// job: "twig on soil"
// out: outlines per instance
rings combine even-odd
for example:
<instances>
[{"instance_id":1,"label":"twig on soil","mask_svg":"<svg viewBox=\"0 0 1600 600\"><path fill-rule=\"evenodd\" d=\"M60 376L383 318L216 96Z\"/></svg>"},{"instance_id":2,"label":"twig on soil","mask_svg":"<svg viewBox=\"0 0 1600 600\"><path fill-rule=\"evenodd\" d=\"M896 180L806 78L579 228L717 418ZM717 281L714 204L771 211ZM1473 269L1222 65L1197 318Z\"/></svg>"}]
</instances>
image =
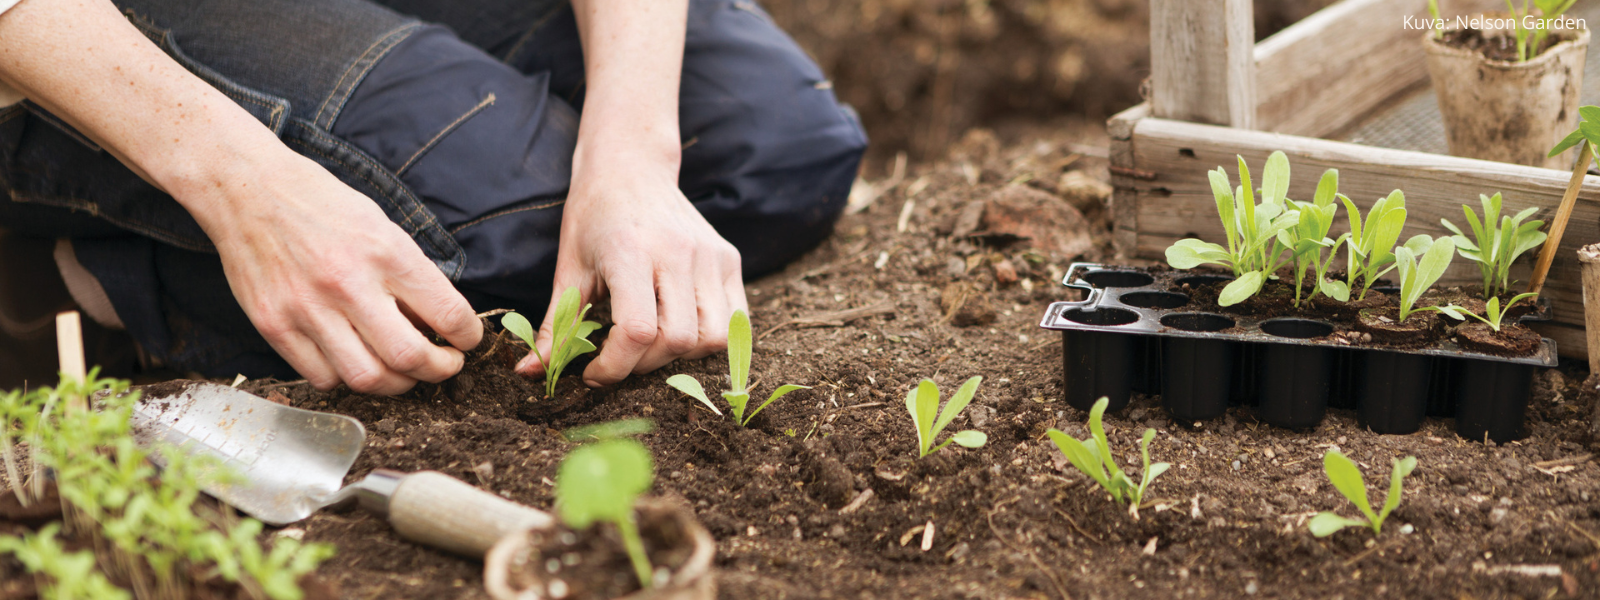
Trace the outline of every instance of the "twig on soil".
<instances>
[{"instance_id":1,"label":"twig on soil","mask_svg":"<svg viewBox=\"0 0 1600 600\"><path fill-rule=\"evenodd\" d=\"M1055 513L1067 521L1076 532L1089 541L1099 545L1099 541L1079 526L1074 519L1059 509L1054 509Z\"/></svg>"},{"instance_id":2,"label":"twig on soil","mask_svg":"<svg viewBox=\"0 0 1600 600\"><path fill-rule=\"evenodd\" d=\"M842 514L851 514L857 511L868 501L876 495L871 488L866 488L860 492L845 506L838 511Z\"/></svg>"},{"instance_id":3,"label":"twig on soil","mask_svg":"<svg viewBox=\"0 0 1600 600\"><path fill-rule=\"evenodd\" d=\"M880 402L870 402L854 405L847 405L838 409L841 411L856 408L866 408L879 406L883 406L886 403Z\"/></svg>"},{"instance_id":4,"label":"twig on soil","mask_svg":"<svg viewBox=\"0 0 1600 600\"><path fill-rule=\"evenodd\" d=\"M1402 538L1394 538L1386 542L1371 547L1349 559L1344 562L1344 566L1347 568L1352 566L1374 553L1392 546Z\"/></svg>"},{"instance_id":5,"label":"twig on soil","mask_svg":"<svg viewBox=\"0 0 1600 600\"><path fill-rule=\"evenodd\" d=\"M1063 338L1056 336L1035 345L1030 350L1036 351L1061 342Z\"/></svg>"},{"instance_id":6,"label":"twig on soil","mask_svg":"<svg viewBox=\"0 0 1600 600\"><path fill-rule=\"evenodd\" d=\"M1594 456L1590 453L1582 453L1582 454L1556 459L1538 462L1534 463L1535 468L1542 470L1547 470L1562 466L1574 466L1591 460Z\"/></svg>"},{"instance_id":7,"label":"twig on soil","mask_svg":"<svg viewBox=\"0 0 1600 600\"><path fill-rule=\"evenodd\" d=\"M503 308L498 309L492 309L475 315L476 317L481 319L488 318L505 314L512 312L512 309Z\"/></svg>"},{"instance_id":8,"label":"twig on soil","mask_svg":"<svg viewBox=\"0 0 1600 600\"><path fill-rule=\"evenodd\" d=\"M806 317L800 317L783 322L767 330L756 338L758 342L777 330L790 325L799 326L824 327L841 327L854 320L877 315L894 313L896 309L895 303L891 299L875 305L850 309Z\"/></svg>"},{"instance_id":9,"label":"twig on soil","mask_svg":"<svg viewBox=\"0 0 1600 600\"><path fill-rule=\"evenodd\" d=\"M986 514L987 523L995 537L1015 552L1026 555L1030 560L1051 582L1060 596L1064 600L1071 600L1071 596L1066 591L1065 587L1054 572L1047 568L1034 552L1025 543L1020 547L1014 544L1003 535L993 521L993 515L1003 506L1020 500L1020 496L1015 496L995 504Z\"/></svg>"},{"instance_id":10,"label":"twig on soil","mask_svg":"<svg viewBox=\"0 0 1600 600\"><path fill-rule=\"evenodd\" d=\"M1597 550L1600 550L1600 537L1582 528L1570 521L1567 522L1568 527L1572 529L1590 542L1595 545Z\"/></svg>"}]
</instances>

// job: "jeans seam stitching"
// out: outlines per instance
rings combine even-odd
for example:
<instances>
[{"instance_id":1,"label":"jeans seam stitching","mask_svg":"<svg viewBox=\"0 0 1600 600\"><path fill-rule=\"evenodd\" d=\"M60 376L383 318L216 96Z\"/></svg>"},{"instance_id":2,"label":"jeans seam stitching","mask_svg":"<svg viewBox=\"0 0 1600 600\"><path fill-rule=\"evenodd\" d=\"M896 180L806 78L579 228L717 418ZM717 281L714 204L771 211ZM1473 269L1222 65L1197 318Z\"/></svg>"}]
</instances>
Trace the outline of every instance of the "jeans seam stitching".
<instances>
[{"instance_id":1,"label":"jeans seam stitching","mask_svg":"<svg viewBox=\"0 0 1600 600\"><path fill-rule=\"evenodd\" d=\"M474 226L493 219L522 212L545 209L561 205L565 203L566 199L562 199L542 204L505 209L488 214L458 226L447 231L452 237L467 229Z\"/></svg>"},{"instance_id":2,"label":"jeans seam stitching","mask_svg":"<svg viewBox=\"0 0 1600 600\"><path fill-rule=\"evenodd\" d=\"M395 172L396 177L402 176L422 157L434 148L444 137L458 128L468 120L480 113L496 101L496 95L492 91L486 97L471 109L454 120L429 140L409 157Z\"/></svg>"},{"instance_id":3,"label":"jeans seam stitching","mask_svg":"<svg viewBox=\"0 0 1600 600\"><path fill-rule=\"evenodd\" d=\"M191 238L171 233L161 228L142 221L111 216L103 212L95 202L71 197L24 193L18 190L12 189L9 194L11 201L19 203L62 207L87 213L92 216L173 246L192 251L204 253L217 253L214 245L208 248L206 243L196 241Z\"/></svg>"},{"instance_id":4,"label":"jeans seam stitching","mask_svg":"<svg viewBox=\"0 0 1600 600\"><path fill-rule=\"evenodd\" d=\"M330 127L359 82L363 80L378 61L372 56L385 54L402 40L421 26L418 22L411 22L398 27L382 36L371 44L344 72L329 95L319 107L313 123L319 127L326 128ZM332 112L328 111L332 104Z\"/></svg>"},{"instance_id":5,"label":"jeans seam stitching","mask_svg":"<svg viewBox=\"0 0 1600 600\"><path fill-rule=\"evenodd\" d=\"M533 24L504 55L501 60L502 63L509 63L527 44L532 38L534 33L538 31L557 15L568 4L562 3L558 3L550 12L538 19Z\"/></svg>"}]
</instances>

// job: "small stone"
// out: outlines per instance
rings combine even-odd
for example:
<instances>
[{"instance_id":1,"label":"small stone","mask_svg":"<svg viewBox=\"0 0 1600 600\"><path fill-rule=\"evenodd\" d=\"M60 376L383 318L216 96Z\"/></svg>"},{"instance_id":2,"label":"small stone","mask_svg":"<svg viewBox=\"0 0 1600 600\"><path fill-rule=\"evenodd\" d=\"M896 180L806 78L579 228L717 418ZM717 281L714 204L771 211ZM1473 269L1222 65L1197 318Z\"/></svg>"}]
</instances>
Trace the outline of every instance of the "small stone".
<instances>
[{"instance_id":1,"label":"small stone","mask_svg":"<svg viewBox=\"0 0 1600 600\"><path fill-rule=\"evenodd\" d=\"M995 273L996 280L1002 285L1009 285L1017 282L1019 278L1017 271L1013 263L1008 259L1002 259L992 265Z\"/></svg>"},{"instance_id":2,"label":"small stone","mask_svg":"<svg viewBox=\"0 0 1600 600\"><path fill-rule=\"evenodd\" d=\"M1257 581L1251 580L1246 585L1245 589L1245 593L1249 595L1255 595L1259 590L1259 586Z\"/></svg>"},{"instance_id":3,"label":"small stone","mask_svg":"<svg viewBox=\"0 0 1600 600\"><path fill-rule=\"evenodd\" d=\"M747 526L746 533L747 536L752 537L758 536L760 532L756 527L752 526Z\"/></svg>"},{"instance_id":4,"label":"small stone","mask_svg":"<svg viewBox=\"0 0 1600 600\"><path fill-rule=\"evenodd\" d=\"M841 524L835 524L828 530L828 536L834 538L842 538L846 533L845 527Z\"/></svg>"},{"instance_id":5,"label":"small stone","mask_svg":"<svg viewBox=\"0 0 1600 600\"><path fill-rule=\"evenodd\" d=\"M397 427L397 421L392 417L387 417L375 423L375 428L380 432L386 434L391 434L395 432Z\"/></svg>"},{"instance_id":6,"label":"small stone","mask_svg":"<svg viewBox=\"0 0 1600 600\"><path fill-rule=\"evenodd\" d=\"M493 479L495 471L492 462L488 461L484 461L474 466L472 470L477 477L480 483L487 483Z\"/></svg>"},{"instance_id":7,"label":"small stone","mask_svg":"<svg viewBox=\"0 0 1600 600\"><path fill-rule=\"evenodd\" d=\"M1241 469L1241 461L1235 458L1231 465L1233 470L1237 471Z\"/></svg>"},{"instance_id":8,"label":"small stone","mask_svg":"<svg viewBox=\"0 0 1600 600\"><path fill-rule=\"evenodd\" d=\"M1489 520L1492 526L1497 526L1503 522L1508 514L1508 509L1502 507L1498 507L1490 510Z\"/></svg>"},{"instance_id":9,"label":"small stone","mask_svg":"<svg viewBox=\"0 0 1600 600\"><path fill-rule=\"evenodd\" d=\"M947 261L947 273L950 277L959 278L966 274L966 262L960 258L952 257Z\"/></svg>"},{"instance_id":10,"label":"small stone","mask_svg":"<svg viewBox=\"0 0 1600 600\"><path fill-rule=\"evenodd\" d=\"M1400 529L1400 533L1408 535L1414 532L1415 529L1414 526L1408 523L1401 526Z\"/></svg>"}]
</instances>

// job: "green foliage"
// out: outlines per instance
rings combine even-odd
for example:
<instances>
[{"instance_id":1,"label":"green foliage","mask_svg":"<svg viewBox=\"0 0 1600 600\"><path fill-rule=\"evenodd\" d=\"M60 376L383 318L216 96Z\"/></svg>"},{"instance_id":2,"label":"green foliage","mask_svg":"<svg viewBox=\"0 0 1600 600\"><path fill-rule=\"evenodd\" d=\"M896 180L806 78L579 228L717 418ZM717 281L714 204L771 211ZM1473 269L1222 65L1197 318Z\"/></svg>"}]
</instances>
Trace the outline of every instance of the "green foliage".
<instances>
[{"instance_id":1,"label":"green foliage","mask_svg":"<svg viewBox=\"0 0 1600 600\"><path fill-rule=\"evenodd\" d=\"M1513 305L1522 300L1532 298L1536 298L1539 294L1531 293L1524 293L1516 296L1506 303L1505 310L1502 310L1498 297L1491 298L1486 302L1485 315L1479 315L1459 306L1453 305L1438 308L1439 311L1456 319L1464 320L1467 315L1488 325L1496 332L1501 331L1502 321L1505 315Z\"/></svg>"},{"instance_id":2,"label":"green foliage","mask_svg":"<svg viewBox=\"0 0 1600 600\"><path fill-rule=\"evenodd\" d=\"M1130 504L1130 511L1135 514L1151 482L1170 468L1170 463L1151 463L1148 448L1156 433L1154 429L1146 429L1141 438L1140 450L1143 467L1141 480L1136 483L1117 465L1102 424L1103 415L1108 405L1108 398L1101 397L1091 409L1088 424L1092 436L1081 441L1053 428L1046 432L1075 468L1087 475L1107 491L1116 502Z\"/></svg>"},{"instance_id":3,"label":"green foliage","mask_svg":"<svg viewBox=\"0 0 1600 600\"><path fill-rule=\"evenodd\" d=\"M916 388L909 392L906 399L906 407L912 418L917 433L919 452L919 458L927 456L943 448L953 442L966 448L979 448L987 443L987 434L974 430L965 430L957 432L940 444L934 445L937 437L971 402L982 380L982 376L974 376L963 383L946 404L942 412L939 408L940 392L936 383L928 379L923 379Z\"/></svg>"},{"instance_id":4,"label":"green foliage","mask_svg":"<svg viewBox=\"0 0 1600 600\"><path fill-rule=\"evenodd\" d=\"M564 369L578 356L594 351L597 347L586 338L601 326L598 322L583 320L592 304L585 304L579 309L580 295L576 287L567 287L558 301L552 319L551 361L546 365L537 348L537 333L526 318L514 312L505 314L502 318L501 325L527 343L535 358L545 370L545 382L547 397L555 397L557 383Z\"/></svg>"},{"instance_id":5,"label":"green foliage","mask_svg":"<svg viewBox=\"0 0 1600 600\"><path fill-rule=\"evenodd\" d=\"M93 537L102 563L116 566L140 597L175 597L194 584L187 577L213 569L226 580L237 582L256 596L280 600L297 600L303 596L297 581L331 555L333 547L278 538L263 558L259 522L247 519L228 526L219 523L218 515L199 515L196 504L205 484L229 481L229 475L214 459L195 457L171 448L158 449L164 468L158 473L151 460L156 455L133 440L130 418L139 394L128 392L127 382L99 379L93 370L84 382L65 378L61 386L0 395L0 440L6 440L6 447L27 440L37 467L53 470L70 528ZM11 552L28 564L23 552L44 556L46 541L0 537L0 552ZM52 562L43 560L29 570L52 576L64 590L67 584L50 569L77 568L58 560ZM39 490L23 487L12 477L13 491L21 498L39 499ZM96 398L91 409L71 409L72 399ZM90 577L76 577L72 585L94 586ZM76 593L56 597L120 597ZM41 471L33 474L35 484L42 481Z\"/></svg>"},{"instance_id":6,"label":"green foliage","mask_svg":"<svg viewBox=\"0 0 1600 600\"><path fill-rule=\"evenodd\" d=\"M1397 319L1403 322L1413 313L1419 310L1440 310L1436 307L1416 308L1416 303L1427 290L1444 274L1455 254L1454 241L1448 237L1440 237L1429 244L1419 262L1413 249L1405 246L1399 247L1395 251L1400 283L1400 295Z\"/></svg>"},{"instance_id":7,"label":"green foliage","mask_svg":"<svg viewBox=\"0 0 1600 600\"><path fill-rule=\"evenodd\" d=\"M1361 281L1361 292L1358 297L1363 299L1373 283L1394 267L1394 248L1403 230L1407 217L1403 192L1397 189L1374 203L1363 222L1362 213L1352 200L1341 194L1337 196L1345 207L1350 230L1350 237L1346 245L1347 265L1347 281L1341 286L1329 286L1323 292L1341 300L1347 300L1349 293L1356 289L1357 281Z\"/></svg>"},{"instance_id":8,"label":"green foliage","mask_svg":"<svg viewBox=\"0 0 1600 600\"><path fill-rule=\"evenodd\" d=\"M1256 294L1268 278L1284 264L1280 257L1285 247L1279 239L1278 232L1297 226L1301 221L1299 213L1288 208L1286 196L1290 171L1287 156L1280 151L1269 156L1263 174L1260 205L1256 203L1248 168L1243 158L1239 157L1240 186L1232 189L1225 170L1220 167L1209 175L1219 217L1224 227L1227 247L1192 238L1180 240L1166 250L1167 262L1176 269L1189 269L1205 263L1231 268L1236 277L1219 294L1218 305L1229 306L1241 302Z\"/></svg>"},{"instance_id":9,"label":"green foliage","mask_svg":"<svg viewBox=\"0 0 1600 600\"><path fill-rule=\"evenodd\" d=\"M1433 20L1435 27L1433 35L1434 39L1441 39L1443 35L1443 28L1439 26L1441 19L1438 4L1438 0L1428 0L1427 8L1431 18Z\"/></svg>"},{"instance_id":10,"label":"green foliage","mask_svg":"<svg viewBox=\"0 0 1600 600\"><path fill-rule=\"evenodd\" d=\"M811 387L791 384L780 386L758 407L746 414L751 391L754 387L748 380L753 345L749 318L743 310L735 310L730 319L728 341L729 371L730 389L722 393L723 398L730 405L735 421L745 427L759 412L778 399L792 392ZM720 416L722 412L709 399L701 384L690 375L678 374L669 378L666 383L697 400Z\"/></svg>"},{"instance_id":11,"label":"green foliage","mask_svg":"<svg viewBox=\"0 0 1600 600\"><path fill-rule=\"evenodd\" d=\"M1499 192L1492 196L1479 195L1484 212L1481 220L1469 205L1463 205L1463 211L1475 237L1469 239L1461 229L1446 219L1441 219L1442 224L1456 235L1451 238L1463 256L1477 263L1483 276L1484 298L1488 299L1508 292L1512 282L1509 278L1510 266L1524 253L1544 243L1548 235L1540 230L1545 223L1540 220L1525 221L1537 211L1537 207L1530 207L1514 215L1501 215L1502 197Z\"/></svg>"},{"instance_id":12,"label":"green foliage","mask_svg":"<svg viewBox=\"0 0 1600 600\"><path fill-rule=\"evenodd\" d=\"M25 534L21 537L0 536L0 554L13 554L30 573L48 578L39 582L40 596L43 600L127 600L132 597L128 592L115 586L101 573L96 570L96 559L91 551L67 552L56 538L60 523L50 523L36 533Z\"/></svg>"},{"instance_id":13,"label":"green foliage","mask_svg":"<svg viewBox=\"0 0 1600 600\"><path fill-rule=\"evenodd\" d=\"M1299 307L1307 271L1314 271L1314 280L1316 284L1307 300L1313 299L1333 282L1325 281L1325 275L1339 247L1350 238L1347 233L1334 240L1328 238L1338 206L1335 202L1338 184L1338 172L1334 169L1328 169L1320 181L1312 202L1287 201L1299 215L1295 226L1279 231L1277 235L1279 244L1291 251L1295 276L1295 306ZM1322 259L1322 251L1329 250L1327 261Z\"/></svg>"},{"instance_id":14,"label":"green foliage","mask_svg":"<svg viewBox=\"0 0 1600 600\"><path fill-rule=\"evenodd\" d=\"M1585 141L1593 148L1600 142L1600 107L1594 106L1581 106L1579 110L1580 119L1579 127L1555 145L1549 153L1547 157L1553 157ZM1575 165L1575 168L1586 169L1588 165Z\"/></svg>"},{"instance_id":15,"label":"green foliage","mask_svg":"<svg viewBox=\"0 0 1600 600\"><path fill-rule=\"evenodd\" d=\"M1324 469L1331 483L1353 504L1363 513L1367 520L1350 519L1331 512L1323 512L1316 515L1307 525L1315 537L1325 537L1349 526L1369 526L1375 534L1381 533L1381 525L1387 517L1400 503L1403 492L1403 479L1415 469L1417 462L1415 457L1394 460L1387 497L1380 512L1374 513L1369 501L1365 481L1359 469L1351 460L1335 450L1329 450L1324 457Z\"/></svg>"},{"instance_id":16,"label":"green foliage","mask_svg":"<svg viewBox=\"0 0 1600 600\"><path fill-rule=\"evenodd\" d=\"M1518 50L1518 62L1525 62L1530 59L1529 51L1538 52L1543 46L1549 32L1545 20L1560 18L1577 0L1530 0L1524 0L1522 6L1519 10L1511 0L1505 0L1508 10L1516 21L1515 39ZM1528 27L1524 17L1530 16L1530 8L1537 8L1544 18L1533 20L1533 27Z\"/></svg>"},{"instance_id":17,"label":"green foliage","mask_svg":"<svg viewBox=\"0 0 1600 600\"><path fill-rule=\"evenodd\" d=\"M642 588L651 588L652 568L639 533L634 509L638 498L652 486L654 470L653 460L648 450L639 442L626 435L639 429L636 425L613 424L613 427L591 427L580 433L568 432L568 439L592 438L595 434L616 435L581 445L568 454L559 467L555 491L557 511L567 525L576 530L584 529L600 521L612 523L617 526Z\"/></svg>"}]
</instances>

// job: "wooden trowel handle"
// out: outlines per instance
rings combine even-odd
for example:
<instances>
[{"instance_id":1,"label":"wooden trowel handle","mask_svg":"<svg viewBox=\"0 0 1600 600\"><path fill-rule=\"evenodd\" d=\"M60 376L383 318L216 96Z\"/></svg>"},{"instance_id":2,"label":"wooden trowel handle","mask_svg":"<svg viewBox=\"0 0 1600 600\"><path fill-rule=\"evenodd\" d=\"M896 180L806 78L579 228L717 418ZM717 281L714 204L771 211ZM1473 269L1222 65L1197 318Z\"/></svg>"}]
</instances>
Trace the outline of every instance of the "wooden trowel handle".
<instances>
[{"instance_id":1,"label":"wooden trowel handle","mask_svg":"<svg viewBox=\"0 0 1600 600\"><path fill-rule=\"evenodd\" d=\"M403 476L388 501L388 517L395 530L407 539L461 555L481 560L492 546L506 534L527 529L551 527L555 522L549 514L511 501L439 472L421 471Z\"/></svg>"}]
</instances>

